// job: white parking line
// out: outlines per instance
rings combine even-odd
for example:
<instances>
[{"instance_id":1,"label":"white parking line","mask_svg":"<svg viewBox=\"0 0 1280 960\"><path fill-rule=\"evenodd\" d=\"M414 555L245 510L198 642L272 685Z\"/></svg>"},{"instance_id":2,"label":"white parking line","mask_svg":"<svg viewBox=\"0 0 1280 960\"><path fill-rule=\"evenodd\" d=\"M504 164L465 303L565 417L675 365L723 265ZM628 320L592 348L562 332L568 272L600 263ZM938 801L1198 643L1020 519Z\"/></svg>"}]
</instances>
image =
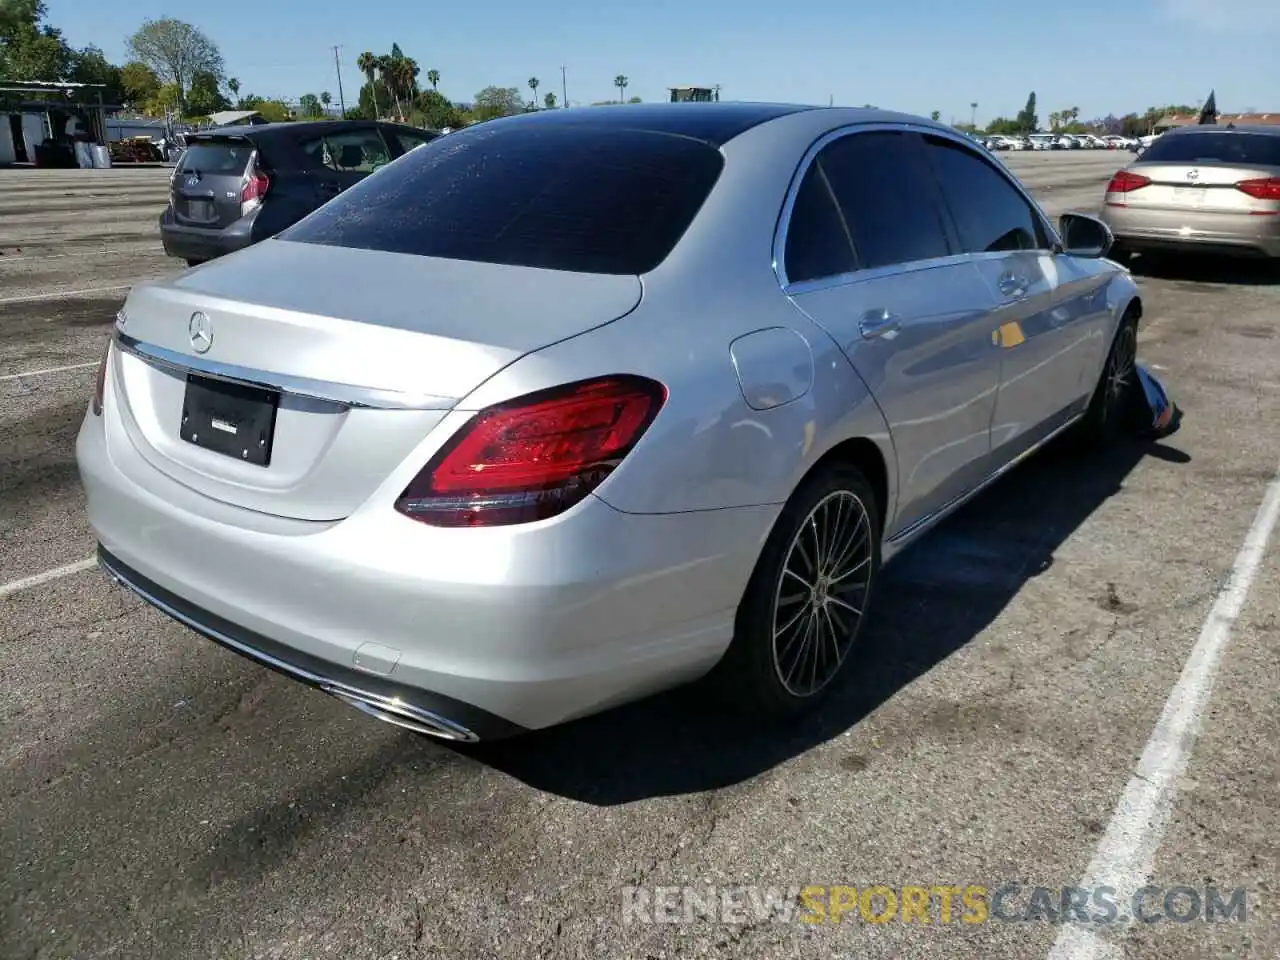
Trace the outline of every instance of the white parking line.
<instances>
[{"instance_id":1,"label":"white parking line","mask_svg":"<svg viewBox=\"0 0 1280 960\"><path fill-rule=\"evenodd\" d=\"M1113 887L1117 903L1127 903L1147 883L1176 799L1178 783L1187 766L1218 667L1251 586L1263 561L1268 542L1280 516L1280 471L1267 487L1264 499L1232 567L1231 576L1219 592L1181 674L1170 695L1080 886L1086 888ZM1123 957L1122 947L1108 938L1100 927L1064 926L1049 955L1050 960L1108 960ZM1117 924L1107 928L1123 930L1126 925Z\"/></svg>"},{"instance_id":2,"label":"white parking line","mask_svg":"<svg viewBox=\"0 0 1280 960\"><path fill-rule=\"evenodd\" d=\"M97 565L96 557L88 557L80 561L0 585L0 599L30 588L58 579L88 570Z\"/></svg>"},{"instance_id":3,"label":"white parking line","mask_svg":"<svg viewBox=\"0 0 1280 960\"><path fill-rule=\"evenodd\" d=\"M0 382L36 377L50 374L91 368L99 365L98 361L50 368L46 368L11 374L0 375Z\"/></svg>"},{"instance_id":4,"label":"white parking line","mask_svg":"<svg viewBox=\"0 0 1280 960\"><path fill-rule=\"evenodd\" d=\"M134 283L115 285L49 293L4 298L0 298L0 305L5 304L37 301L79 296L91 294L131 289Z\"/></svg>"}]
</instances>

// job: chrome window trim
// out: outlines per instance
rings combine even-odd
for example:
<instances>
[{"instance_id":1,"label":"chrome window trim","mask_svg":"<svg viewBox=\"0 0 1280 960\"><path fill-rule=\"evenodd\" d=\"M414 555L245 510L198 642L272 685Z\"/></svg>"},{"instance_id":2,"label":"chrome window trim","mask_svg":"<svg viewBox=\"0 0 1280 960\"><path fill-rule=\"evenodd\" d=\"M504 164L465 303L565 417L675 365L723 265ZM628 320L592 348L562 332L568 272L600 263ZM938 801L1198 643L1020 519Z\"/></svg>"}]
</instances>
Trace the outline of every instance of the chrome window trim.
<instances>
[{"instance_id":1,"label":"chrome window trim","mask_svg":"<svg viewBox=\"0 0 1280 960\"><path fill-rule=\"evenodd\" d=\"M794 206L800 186L819 152L835 140L859 133L890 131L935 136L949 141L967 150L983 162L994 167L1023 199L1043 226L1050 243L1049 250L1025 252L1059 253L1062 249L1061 239L1055 227L1020 182L1002 166L985 157L962 136L948 129L924 123L881 121L868 121L845 124L827 131L809 146L792 176L775 228L772 245L772 269L784 293L788 295L806 293L885 275L928 269L972 260L976 257L1003 256L1008 252L975 254L961 253L935 258L861 270L792 283L788 280L785 270L785 247Z\"/></svg>"},{"instance_id":2,"label":"chrome window trim","mask_svg":"<svg viewBox=\"0 0 1280 960\"><path fill-rule=\"evenodd\" d=\"M392 410L448 411L458 403L456 399L429 394L415 394L367 386L340 383L259 370L188 355L143 342L122 332L117 328L112 335L116 347L152 366L163 368L179 374L194 373L217 380L274 391L287 395L328 402L351 408Z\"/></svg>"}]
</instances>

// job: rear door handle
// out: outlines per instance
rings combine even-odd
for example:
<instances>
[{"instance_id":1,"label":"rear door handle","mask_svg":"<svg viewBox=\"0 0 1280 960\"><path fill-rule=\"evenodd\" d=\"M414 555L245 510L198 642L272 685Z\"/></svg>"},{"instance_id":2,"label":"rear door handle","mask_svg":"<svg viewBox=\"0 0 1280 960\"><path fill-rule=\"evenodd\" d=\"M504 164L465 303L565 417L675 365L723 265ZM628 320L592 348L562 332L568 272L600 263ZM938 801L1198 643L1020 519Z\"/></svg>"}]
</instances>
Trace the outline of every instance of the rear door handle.
<instances>
[{"instance_id":1,"label":"rear door handle","mask_svg":"<svg viewBox=\"0 0 1280 960\"><path fill-rule=\"evenodd\" d=\"M861 336L865 339L872 339L895 335L901 328L901 324L898 318L886 309L868 311L859 322L859 329Z\"/></svg>"},{"instance_id":2,"label":"rear door handle","mask_svg":"<svg viewBox=\"0 0 1280 960\"><path fill-rule=\"evenodd\" d=\"M1000 293L1005 296L1011 298L1024 295L1029 285L1026 279L1013 273L1005 273L1000 278L998 282Z\"/></svg>"}]
</instances>

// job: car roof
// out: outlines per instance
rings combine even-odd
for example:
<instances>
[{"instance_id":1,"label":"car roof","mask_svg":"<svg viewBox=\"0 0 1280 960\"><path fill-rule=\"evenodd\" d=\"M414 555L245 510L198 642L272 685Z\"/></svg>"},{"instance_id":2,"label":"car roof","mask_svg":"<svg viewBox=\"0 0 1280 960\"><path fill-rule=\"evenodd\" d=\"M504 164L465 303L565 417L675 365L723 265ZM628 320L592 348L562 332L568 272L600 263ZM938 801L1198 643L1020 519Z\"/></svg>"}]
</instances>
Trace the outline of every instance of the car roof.
<instances>
[{"instance_id":1,"label":"car roof","mask_svg":"<svg viewBox=\"0 0 1280 960\"><path fill-rule=\"evenodd\" d=\"M286 132L302 136L317 135L360 126L366 127L375 124L405 130L439 135L439 131L418 128L390 121L336 120L312 120L310 121L289 121L260 124L242 124L213 128L196 132L187 136L196 138L213 136L253 138L272 137Z\"/></svg>"},{"instance_id":2,"label":"car roof","mask_svg":"<svg viewBox=\"0 0 1280 960\"><path fill-rule=\"evenodd\" d=\"M518 115L491 122L505 124L529 124L566 125L637 130L685 136L706 142L718 147L751 128L779 117L820 108L804 105L769 103L729 102L659 102L655 103L579 107L561 110L551 109Z\"/></svg>"},{"instance_id":3,"label":"car roof","mask_svg":"<svg viewBox=\"0 0 1280 960\"><path fill-rule=\"evenodd\" d=\"M1211 133L1244 133L1270 135L1280 137L1280 127L1257 124L1251 125L1230 125L1222 126L1210 124L1173 128L1167 131L1162 136L1176 135L1181 136Z\"/></svg>"}]
</instances>

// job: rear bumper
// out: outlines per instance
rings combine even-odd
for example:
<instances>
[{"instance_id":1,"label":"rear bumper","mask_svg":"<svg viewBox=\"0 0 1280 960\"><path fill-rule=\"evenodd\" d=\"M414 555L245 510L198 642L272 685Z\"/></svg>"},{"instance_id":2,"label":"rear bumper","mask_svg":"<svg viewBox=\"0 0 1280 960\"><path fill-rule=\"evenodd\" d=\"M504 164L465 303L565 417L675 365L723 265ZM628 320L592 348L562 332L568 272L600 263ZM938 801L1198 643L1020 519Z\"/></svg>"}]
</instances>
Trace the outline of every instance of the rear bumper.
<instances>
[{"instance_id":1,"label":"rear bumper","mask_svg":"<svg viewBox=\"0 0 1280 960\"><path fill-rule=\"evenodd\" d=\"M87 414L77 441L77 459L86 494L88 516L109 572L148 601L205 636L251 659L340 696L351 691L407 706L416 727L461 728L460 739L485 738L566 722L698 678L720 659L732 636L735 611L776 506L671 515L626 515L592 496L559 518L515 528L445 530L427 527L397 514L389 503L370 502L339 523L280 519L215 501L163 475L142 458L119 421L118 401L109 382L104 414Z\"/></svg>"},{"instance_id":2,"label":"rear bumper","mask_svg":"<svg viewBox=\"0 0 1280 960\"><path fill-rule=\"evenodd\" d=\"M253 234L258 211L241 218L224 228L216 229L187 226L176 222L171 207L167 207L159 219L162 244L166 255L183 259L206 261L232 253L251 245L261 239Z\"/></svg>"},{"instance_id":3,"label":"rear bumper","mask_svg":"<svg viewBox=\"0 0 1280 960\"><path fill-rule=\"evenodd\" d=\"M451 740L466 742L502 738L525 732L521 727L478 708L444 696L412 688L335 663L324 661L255 633L196 606L144 576L99 546L98 563L114 580L156 608L210 640L261 665L349 702L375 710L380 717Z\"/></svg>"},{"instance_id":4,"label":"rear bumper","mask_svg":"<svg viewBox=\"0 0 1280 960\"><path fill-rule=\"evenodd\" d=\"M1280 257L1280 215L1259 215L1170 210L1154 210L1137 207L1120 207L1107 205L1102 208L1101 218L1110 227L1118 245L1137 252L1192 251L1238 256Z\"/></svg>"}]
</instances>

